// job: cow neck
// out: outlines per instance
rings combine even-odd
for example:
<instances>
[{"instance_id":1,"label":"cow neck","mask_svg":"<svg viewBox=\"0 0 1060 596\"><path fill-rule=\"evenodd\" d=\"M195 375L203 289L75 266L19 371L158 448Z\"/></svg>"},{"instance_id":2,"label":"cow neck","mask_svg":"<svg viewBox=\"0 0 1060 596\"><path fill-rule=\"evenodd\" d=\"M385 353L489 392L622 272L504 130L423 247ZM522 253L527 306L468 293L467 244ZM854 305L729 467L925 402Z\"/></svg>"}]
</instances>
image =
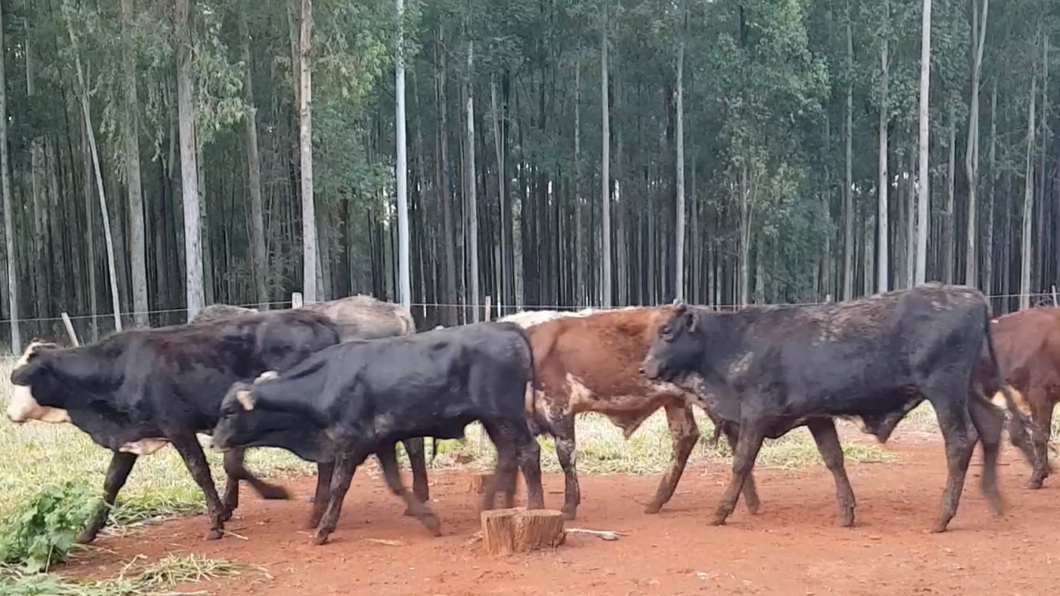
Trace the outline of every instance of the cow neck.
<instances>
[{"instance_id":1,"label":"cow neck","mask_svg":"<svg viewBox=\"0 0 1060 596\"><path fill-rule=\"evenodd\" d=\"M735 312L714 312L703 308L699 314L699 323L703 340L703 358L699 360L705 364L715 366L728 363L746 352L746 333L752 326L758 314L753 307ZM704 373L710 371L698 371Z\"/></svg>"},{"instance_id":2,"label":"cow neck","mask_svg":"<svg viewBox=\"0 0 1060 596\"><path fill-rule=\"evenodd\" d=\"M296 414L308 417L326 426L330 422L327 418L327 405L321 402L327 370L326 361L315 356L287 373L276 378L255 383L252 389L255 407L264 410Z\"/></svg>"},{"instance_id":3,"label":"cow neck","mask_svg":"<svg viewBox=\"0 0 1060 596\"><path fill-rule=\"evenodd\" d=\"M63 407L69 409L86 404L93 396L111 389L119 380L112 374L118 362L102 353L99 344L61 350L42 355L46 360L52 382L44 390L51 395L45 397L50 402L61 402ZM34 386L34 393L41 389Z\"/></svg>"}]
</instances>

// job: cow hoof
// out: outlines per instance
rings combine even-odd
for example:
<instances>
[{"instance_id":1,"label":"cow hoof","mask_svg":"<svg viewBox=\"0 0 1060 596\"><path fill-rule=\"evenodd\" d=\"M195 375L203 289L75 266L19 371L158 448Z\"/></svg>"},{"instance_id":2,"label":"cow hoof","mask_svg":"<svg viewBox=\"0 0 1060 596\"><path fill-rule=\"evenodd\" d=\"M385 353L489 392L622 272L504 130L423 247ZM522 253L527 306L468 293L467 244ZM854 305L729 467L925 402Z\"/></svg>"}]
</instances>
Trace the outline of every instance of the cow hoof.
<instances>
[{"instance_id":1,"label":"cow hoof","mask_svg":"<svg viewBox=\"0 0 1060 596\"><path fill-rule=\"evenodd\" d=\"M321 517L310 517L303 527L307 530L315 530L319 525Z\"/></svg>"},{"instance_id":2,"label":"cow hoof","mask_svg":"<svg viewBox=\"0 0 1060 596\"><path fill-rule=\"evenodd\" d=\"M437 537L441 535L441 528L440 521L436 515L432 513L426 513L419 519L432 535Z\"/></svg>"},{"instance_id":3,"label":"cow hoof","mask_svg":"<svg viewBox=\"0 0 1060 596\"><path fill-rule=\"evenodd\" d=\"M261 488L260 496L266 500L288 500L290 496L287 490L280 486L266 485Z\"/></svg>"},{"instance_id":4,"label":"cow hoof","mask_svg":"<svg viewBox=\"0 0 1060 596\"><path fill-rule=\"evenodd\" d=\"M1036 479L1032 479L1027 483L1027 488L1031 490L1037 490L1043 488L1043 480Z\"/></svg>"},{"instance_id":5,"label":"cow hoof","mask_svg":"<svg viewBox=\"0 0 1060 596\"><path fill-rule=\"evenodd\" d=\"M403 513L402 515L405 516L415 517L416 516L415 512L410 508L412 507L408 507Z\"/></svg>"},{"instance_id":6,"label":"cow hoof","mask_svg":"<svg viewBox=\"0 0 1060 596\"><path fill-rule=\"evenodd\" d=\"M836 526L845 528L854 527L854 514L853 510L846 510L839 515L836 521Z\"/></svg>"},{"instance_id":7,"label":"cow hoof","mask_svg":"<svg viewBox=\"0 0 1060 596\"><path fill-rule=\"evenodd\" d=\"M211 528L206 535L206 540L219 540L223 535L223 530L219 528Z\"/></svg>"},{"instance_id":8,"label":"cow hoof","mask_svg":"<svg viewBox=\"0 0 1060 596\"><path fill-rule=\"evenodd\" d=\"M322 530L318 530L315 534L313 540L313 545L322 545L326 543L329 537L329 533Z\"/></svg>"},{"instance_id":9,"label":"cow hoof","mask_svg":"<svg viewBox=\"0 0 1060 596\"><path fill-rule=\"evenodd\" d=\"M75 539L76 543L81 544L89 544L93 542L96 537L96 533L92 532L85 531L77 535Z\"/></svg>"},{"instance_id":10,"label":"cow hoof","mask_svg":"<svg viewBox=\"0 0 1060 596\"><path fill-rule=\"evenodd\" d=\"M230 521L233 516L234 508L230 507L226 507L221 514L219 518L221 522L225 522Z\"/></svg>"},{"instance_id":11,"label":"cow hoof","mask_svg":"<svg viewBox=\"0 0 1060 596\"><path fill-rule=\"evenodd\" d=\"M931 529L931 533L945 533L948 524L944 524L938 521Z\"/></svg>"},{"instance_id":12,"label":"cow hoof","mask_svg":"<svg viewBox=\"0 0 1060 596\"><path fill-rule=\"evenodd\" d=\"M561 509L563 516L566 521L573 521L576 517L576 507L566 507L566 506Z\"/></svg>"},{"instance_id":13,"label":"cow hoof","mask_svg":"<svg viewBox=\"0 0 1060 596\"><path fill-rule=\"evenodd\" d=\"M754 516L759 513L760 505L759 501L749 502L745 501L745 505L746 509L750 515Z\"/></svg>"},{"instance_id":14,"label":"cow hoof","mask_svg":"<svg viewBox=\"0 0 1060 596\"><path fill-rule=\"evenodd\" d=\"M653 501L644 507L644 514L656 514L662 509L662 504Z\"/></svg>"},{"instance_id":15,"label":"cow hoof","mask_svg":"<svg viewBox=\"0 0 1060 596\"><path fill-rule=\"evenodd\" d=\"M726 524L727 515L718 514L711 520L710 525L715 526L722 526Z\"/></svg>"}]
</instances>

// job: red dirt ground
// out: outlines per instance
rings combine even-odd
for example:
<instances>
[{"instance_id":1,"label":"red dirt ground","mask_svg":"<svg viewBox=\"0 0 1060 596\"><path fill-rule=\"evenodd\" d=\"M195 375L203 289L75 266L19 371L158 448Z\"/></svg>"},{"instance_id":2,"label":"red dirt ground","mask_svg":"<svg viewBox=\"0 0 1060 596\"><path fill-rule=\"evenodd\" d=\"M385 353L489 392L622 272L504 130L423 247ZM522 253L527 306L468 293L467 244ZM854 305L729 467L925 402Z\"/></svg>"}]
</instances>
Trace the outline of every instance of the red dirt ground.
<instances>
[{"instance_id":1,"label":"red dirt ground","mask_svg":"<svg viewBox=\"0 0 1060 596\"><path fill-rule=\"evenodd\" d=\"M99 539L100 548L67 568L72 575L100 577L115 574L122 563L142 553L151 561L167 554L193 552L265 567L267 573L250 569L236 578L184 586L185 590L229 595L368 594L373 596L503 594L521 595L758 594L837 594L870 596L924 594L1042 594L1055 584L1056 562L1060 560L1060 532L1055 528L1060 510L1060 479L1052 478L1040 492L1024 489L1030 471L1011 445L1003 449L1000 476L1009 509L1002 518L991 515L978 489L980 465L977 451L957 515L944 535L927 533L936 516L946 475L942 444L898 436L885 447L901 457L897 463L847 465L858 502L856 527L849 529L833 527L836 510L832 477L822 465L794 472L756 469L762 506L759 516L751 517L741 504L724 528L707 524L729 477L727 464L688 468L674 498L658 516L641 513L643 505L655 491L658 476L581 476L583 502L572 527L623 531L629 534L613 542L573 534L555 551L488 558L470 539L478 529L477 496L468 490L470 472L441 471L430 474L433 508L443 521L443 536L434 539L412 518L401 515L404 507L373 474L359 473L347 498L339 526L327 546L312 546L304 524L313 478L287 480L297 498L289 502L263 502L244 488L242 505L226 528L240 536L204 542L205 517L170 520L137 535ZM562 499L562 477L551 473L545 477L547 505L558 508Z\"/></svg>"}]
</instances>

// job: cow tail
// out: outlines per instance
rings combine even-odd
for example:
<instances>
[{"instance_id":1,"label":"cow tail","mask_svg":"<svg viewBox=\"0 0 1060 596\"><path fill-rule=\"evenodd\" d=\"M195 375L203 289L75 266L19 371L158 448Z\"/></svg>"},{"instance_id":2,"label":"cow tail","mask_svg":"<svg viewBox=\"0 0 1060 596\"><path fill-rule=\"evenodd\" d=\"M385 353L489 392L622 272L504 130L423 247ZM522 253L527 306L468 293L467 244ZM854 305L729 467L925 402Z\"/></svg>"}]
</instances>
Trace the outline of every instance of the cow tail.
<instances>
[{"instance_id":1,"label":"cow tail","mask_svg":"<svg viewBox=\"0 0 1060 596\"><path fill-rule=\"evenodd\" d=\"M528 349L529 359L528 383L526 387L524 401L525 413L527 417L528 425L532 435L536 436L550 431L550 425L540 411L537 404L538 386L536 374L536 365L532 343L528 333L519 326L518 330Z\"/></svg>"},{"instance_id":2,"label":"cow tail","mask_svg":"<svg viewBox=\"0 0 1060 596\"><path fill-rule=\"evenodd\" d=\"M1018 401L1015 395L1015 390L1005 382L1004 374L1001 368L991 330L991 321L988 313L984 318L985 325L984 329L988 351L990 357L993 386L989 389L993 396L992 402L996 405L998 394L1002 397L1009 411L1013 416L1017 416L1023 423L1035 428L1033 421L1016 402L1021 401L1026 404L1025 400L1021 395Z\"/></svg>"}]
</instances>

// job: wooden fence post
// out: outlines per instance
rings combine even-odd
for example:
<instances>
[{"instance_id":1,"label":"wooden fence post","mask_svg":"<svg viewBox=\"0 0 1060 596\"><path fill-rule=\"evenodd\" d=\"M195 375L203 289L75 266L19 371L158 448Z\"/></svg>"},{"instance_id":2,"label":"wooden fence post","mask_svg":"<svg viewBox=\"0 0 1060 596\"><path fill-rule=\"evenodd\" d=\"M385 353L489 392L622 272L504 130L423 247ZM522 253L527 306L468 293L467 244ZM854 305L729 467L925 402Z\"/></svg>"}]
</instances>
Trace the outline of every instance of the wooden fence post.
<instances>
[{"instance_id":1,"label":"wooden fence post","mask_svg":"<svg viewBox=\"0 0 1060 596\"><path fill-rule=\"evenodd\" d=\"M292 292L292 308L301 308L303 305L303 297L301 292Z\"/></svg>"},{"instance_id":2,"label":"wooden fence post","mask_svg":"<svg viewBox=\"0 0 1060 596\"><path fill-rule=\"evenodd\" d=\"M80 343L78 339L70 318L67 312L63 311L61 314L62 319L68 335L74 347L79 347Z\"/></svg>"},{"instance_id":3,"label":"wooden fence post","mask_svg":"<svg viewBox=\"0 0 1060 596\"><path fill-rule=\"evenodd\" d=\"M488 322L491 321L491 296L487 295L486 297L485 295L484 306L485 311L484 316L484 321Z\"/></svg>"}]
</instances>

